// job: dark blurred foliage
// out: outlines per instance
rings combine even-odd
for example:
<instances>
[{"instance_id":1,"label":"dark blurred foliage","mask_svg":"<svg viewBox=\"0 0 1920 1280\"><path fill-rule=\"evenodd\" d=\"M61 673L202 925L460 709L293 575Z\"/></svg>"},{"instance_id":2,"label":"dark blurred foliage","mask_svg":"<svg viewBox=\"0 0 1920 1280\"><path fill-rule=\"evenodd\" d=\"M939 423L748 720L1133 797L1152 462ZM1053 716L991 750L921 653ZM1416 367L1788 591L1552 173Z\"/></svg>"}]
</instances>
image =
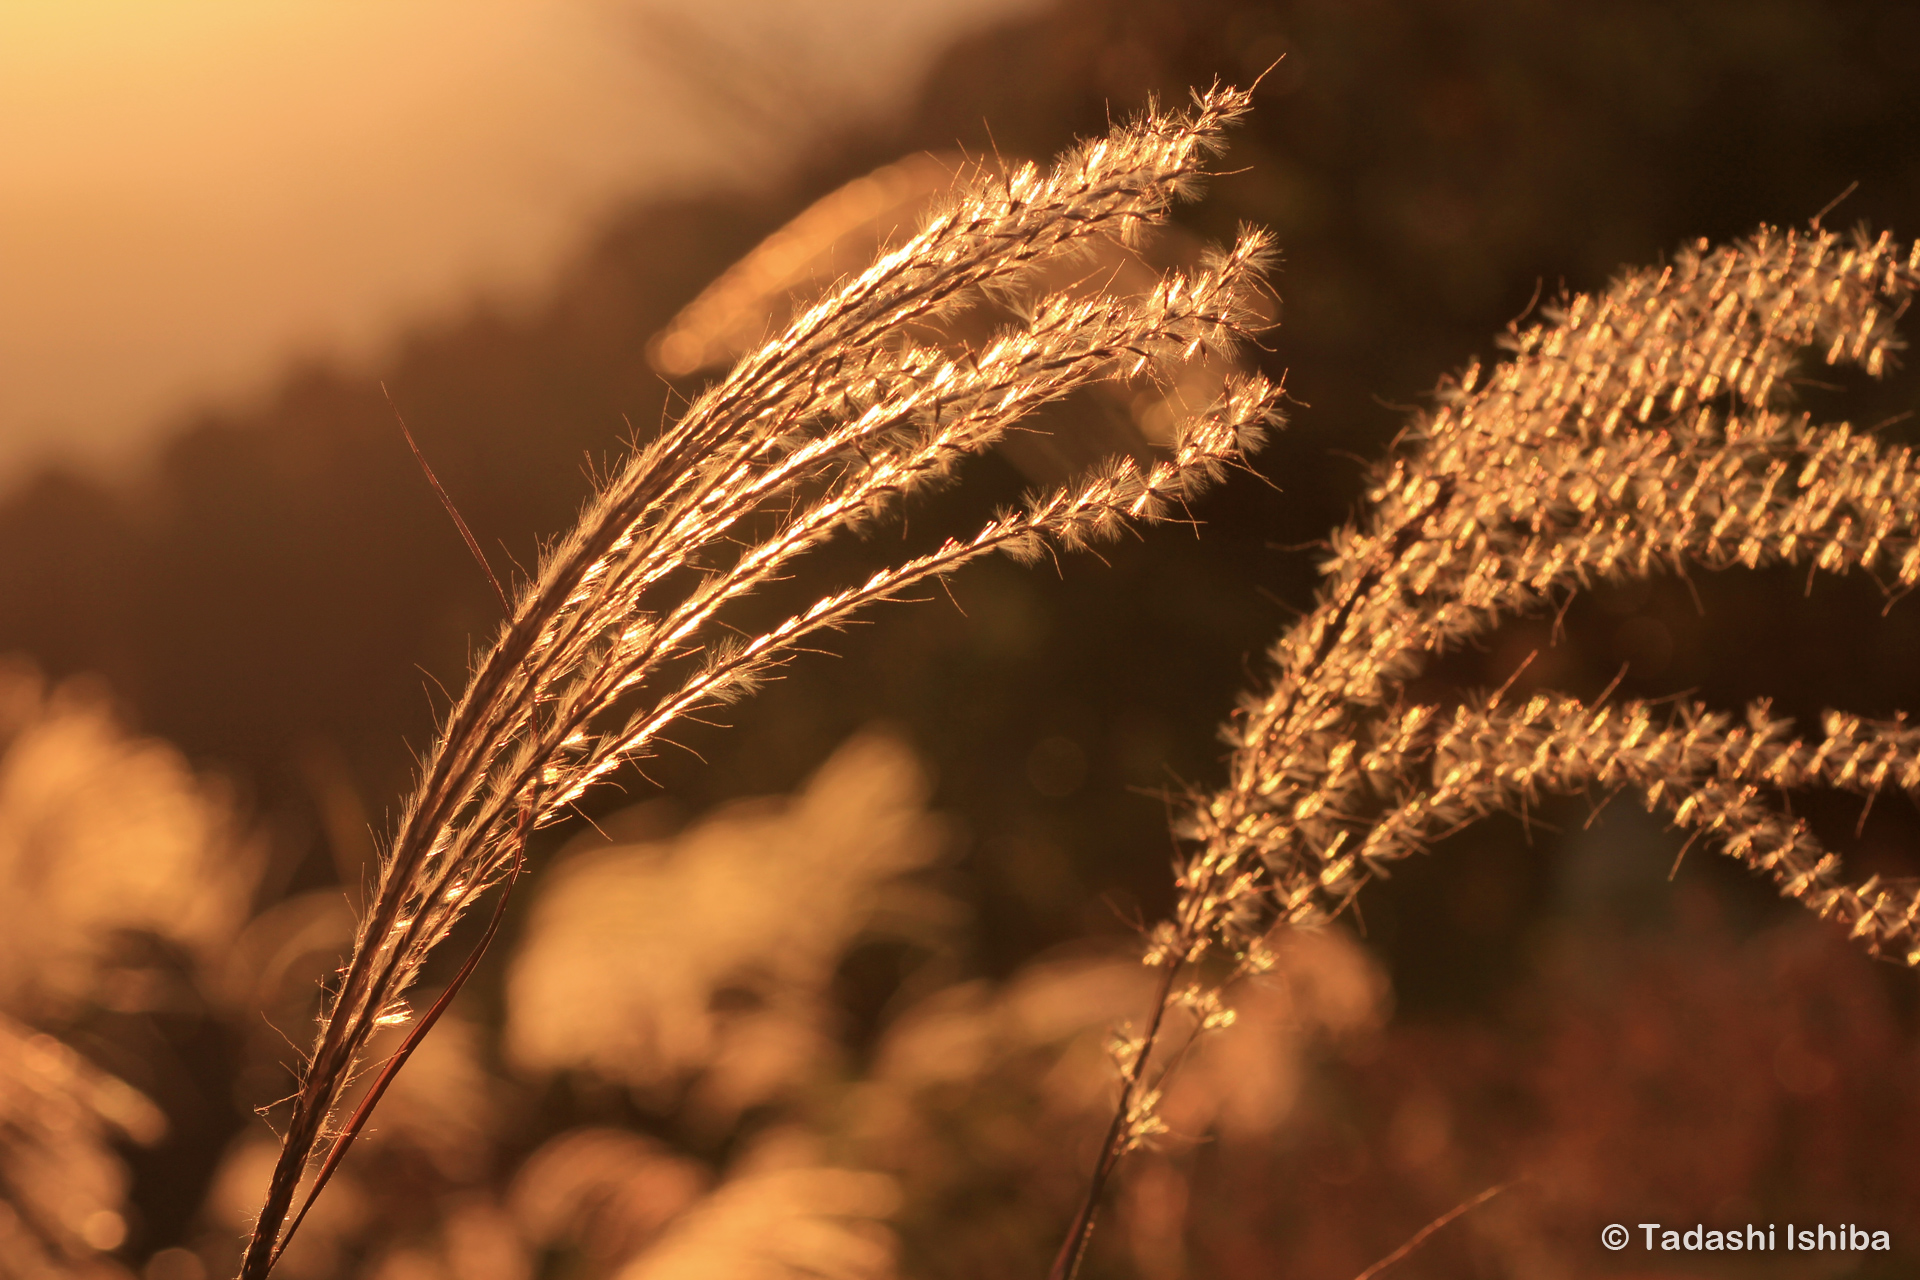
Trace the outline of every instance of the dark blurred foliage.
<instances>
[{"instance_id":1,"label":"dark blurred foliage","mask_svg":"<svg viewBox=\"0 0 1920 1280\"><path fill-rule=\"evenodd\" d=\"M1602 285L1619 265L1655 262L1684 240L1804 220L1858 181L1830 220L1920 234L1920 9L1894 0L1620 0L1582 4L1441 0L1071 0L1049 15L953 49L903 117L822 144L768 195L649 204L616 218L534 310L474 313L415 333L372 373L315 365L290 372L266 405L185 420L152 473L126 488L49 473L0 503L0 650L28 653L53 675L101 672L144 729L236 779L275 840L263 900L328 883L364 855L336 802L343 787L381 828L419 747L499 609L401 439L396 407L495 562L531 565L541 537L568 524L595 467L681 402L645 365L644 344L706 282L809 200L875 165L923 147L1043 158L1143 102L1213 80L1267 77L1208 197L1179 216L1212 240L1251 220L1279 232L1283 320L1262 363L1289 376L1293 423L1243 476L1205 500L1200 535L1164 528L1051 571L986 563L925 604L889 606L764 692L647 769L683 810L795 786L833 746L874 720L898 727L935 771L934 808L957 820L976 972L1001 977L1061 938L1124 932L1168 902L1165 790L1217 779L1213 730L1315 582L1313 543L1352 509L1365 471L1441 373L1495 353L1493 338L1537 297ZM1602 1212L1563 1255L1605 1264L1591 1238L1604 1221L1757 1212L1887 1224L1910 1251L1920 1243L1920 1175L1911 1167L1915 1035L1910 978L1859 960L1703 851L1660 884L1674 847L1637 828L1605 848L1658 847L1647 875L1597 868L1583 809L1467 832L1362 901L1366 936L1392 972L1399 1012L1370 1059L1330 1067L1330 1098L1284 1149L1204 1148L1196 1175L1234 1183L1236 1198L1196 1210L1194 1274L1348 1276L1480 1186L1545 1167L1526 1210L1550 1225L1499 1229L1535 1244ZM1619 674L1635 695L1693 691L1723 707L1769 695L1791 715L1920 707L1920 611L1884 604L1868 582L1728 573L1601 592L1436 665L1418 695L1501 682L1538 650L1520 681L1591 696ZM1905 811L1809 811L1868 870L1913 875L1920 825ZM1013 468L989 458L962 489L912 511L910 529L965 525L1021 489ZM1872 425L1914 407L1910 370L1878 386L1803 389L1815 412ZM177 1238L186 1194L143 1168L140 1252ZM234 1075L230 1046L205 1024L159 1026L204 1082ZM159 1102L212 1147L239 1122L204 1105L151 1083ZM1427 1274L1490 1274L1487 1237L1435 1242ZM1641 1199L1563 1189L1583 1160ZM887 965L847 982L853 1006L884 1005ZM1688 1127L1691 1108L1718 1108L1732 1135ZM851 576L864 562L859 546L825 558L823 571Z\"/></svg>"}]
</instances>

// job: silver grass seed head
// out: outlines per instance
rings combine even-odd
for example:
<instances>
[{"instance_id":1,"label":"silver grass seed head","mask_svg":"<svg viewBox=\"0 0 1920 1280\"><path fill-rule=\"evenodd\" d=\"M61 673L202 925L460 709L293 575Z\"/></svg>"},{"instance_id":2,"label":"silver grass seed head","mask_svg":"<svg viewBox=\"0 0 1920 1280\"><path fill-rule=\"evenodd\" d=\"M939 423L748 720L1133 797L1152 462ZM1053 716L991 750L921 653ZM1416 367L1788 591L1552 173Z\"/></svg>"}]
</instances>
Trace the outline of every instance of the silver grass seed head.
<instances>
[{"instance_id":1,"label":"silver grass seed head","mask_svg":"<svg viewBox=\"0 0 1920 1280\"><path fill-rule=\"evenodd\" d=\"M1531 705L1518 722L1457 723L1446 741L1422 748L1422 726L1380 737L1369 716L1431 649L1459 642L1511 612L1537 606L1550 593L1679 567L1690 558L1748 564L1805 559L1820 571L1891 562L1899 583L1920 581L1919 501L1906 454L1769 408L1784 391L1795 346L1881 374L1900 344L1890 325L1912 291L1920 246L1901 253L1887 236L1841 248L1837 236L1763 232L1738 246L1690 249L1665 271L1628 273L1603 298L1576 297L1503 343L1517 354L1483 381L1478 365L1445 385L1372 492L1374 524L1338 533L1322 608L1276 644L1277 679L1266 695L1248 698L1224 735L1237 752L1233 784L1184 829L1203 844L1181 881L1191 920L1228 928L1235 859L1257 855L1279 878L1265 892L1296 919L1322 915L1296 886L1317 882L1340 897L1424 842L1423 833L1548 789L1567 789L1602 774L1641 771L1652 804L1676 788L1650 771L1699 769L1723 720L1689 707L1674 733L1652 733L1644 707L1620 718L1626 737L1615 741L1609 718L1551 702ZM1327 750L1295 750L1325 734L1353 744L1376 734L1363 784L1344 778ZM1852 899L1823 883L1831 858L1788 876L1782 885L1825 914ZM1363 806L1385 804L1357 861L1340 852L1348 793ZM1807 837L1767 817L1755 829L1779 846L1767 868L1790 864ZM1855 754L1848 777L1898 777L1892 759ZM1440 475L1460 476L1442 511L1430 512ZM1680 802L1682 822L1712 807L1706 798ZM1433 781L1406 768L1430 757ZM1298 857L1321 874L1295 874ZM1740 411L1715 411L1716 396Z\"/></svg>"}]
</instances>

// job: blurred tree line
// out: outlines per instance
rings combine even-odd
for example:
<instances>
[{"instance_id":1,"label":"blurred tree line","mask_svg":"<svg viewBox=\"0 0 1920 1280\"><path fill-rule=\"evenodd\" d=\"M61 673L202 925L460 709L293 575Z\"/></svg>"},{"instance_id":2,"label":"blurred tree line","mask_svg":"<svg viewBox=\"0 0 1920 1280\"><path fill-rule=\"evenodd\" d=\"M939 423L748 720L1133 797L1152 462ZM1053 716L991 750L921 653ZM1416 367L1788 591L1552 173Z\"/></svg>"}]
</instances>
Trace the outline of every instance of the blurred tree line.
<instances>
[{"instance_id":1,"label":"blurred tree line","mask_svg":"<svg viewBox=\"0 0 1920 1280\"><path fill-rule=\"evenodd\" d=\"M1251 220L1280 235L1282 319L1259 363L1289 380L1292 423L1255 462L1270 484L1238 477L1198 507L1199 536L1168 528L1047 570L987 563L954 582L953 600L887 608L686 743L646 771L681 811L794 787L841 741L875 721L900 731L933 770L933 807L958 825L955 891L974 912L968 972L1006 976L1046 946L1087 933L1122 935L1167 902L1166 792L1216 777L1215 730L1283 623L1312 598L1316 540L1348 514L1366 471L1442 373L1488 357L1503 326L1563 287L1599 288L1621 264L1654 262L1682 241L1804 221L1858 181L1827 221L1920 233L1920 85L1911 74L1920 10L1893 0L1489 0L1066 0L1048 13L950 49L908 113L820 143L761 194L652 202L612 218L536 308L473 311L417 328L374 370L296 367L260 407L187 416L150 472L123 486L51 470L0 499L0 651L27 654L52 675L100 673L140 726L235 780L270 841L261 901L356 876L411 763L499 608L407 450L396 408L489 553L531 567L542 537L567 526L595 467L698 389L664 382L645 362L646 341L706 282L812 199L879 164L922 148L1042 159L1156 96L1267 74L1207 199L1175 215L1210 241ZM1674 891L1653 889L1676 850L1650 831L1646 858L1606 868L1574 807L1533 829L1494 823L1456 841L1364 902L1367 944L1386 960L1408 1035L1481 1037L1460 1062L1541 1024L1543 974L1567 974L1564 939L1595 918L1629 934L1705 910L1718 947L1778 919L1766 888L1693 858ZM1616 676L1641 696L1692 690L1725 707L1767 694L1792 715L1920 707L1920 615L1856 582L1806 586L1799 576L1737 573L1598 594L1437 665L1421 691L1497 683L1538 650L1522 681L1591 696ZM138 1164L149 1248L174 1238L244 1102L219 1095L232 1050L205 1018L147 1015L205 1097L192 1103L156 1076L131 1081L188 1124ZM1912 410L1915 380L1906 370L1873 387L1806 386L1808 407L1867 426ZM914 512L913 522L957 527L1020 494L1020 474L990 457L964 487ZM1862 869L1912 875L1919 826L1908 813L1874 813L1858 842ZM877 1020L900 976L900 957L878 948L851 959L840 989L850 1011ZM1910 980L1862 967L1866 982L1914 1027ZM1814 806L1814 818L1849 833L1858 812ZM846 575L865 563L857 544L828 554ZM1499 1092L1494 1065L1461 1089ZM648 793L636 778L601 811Z\"/></svg>"}]
</instances>

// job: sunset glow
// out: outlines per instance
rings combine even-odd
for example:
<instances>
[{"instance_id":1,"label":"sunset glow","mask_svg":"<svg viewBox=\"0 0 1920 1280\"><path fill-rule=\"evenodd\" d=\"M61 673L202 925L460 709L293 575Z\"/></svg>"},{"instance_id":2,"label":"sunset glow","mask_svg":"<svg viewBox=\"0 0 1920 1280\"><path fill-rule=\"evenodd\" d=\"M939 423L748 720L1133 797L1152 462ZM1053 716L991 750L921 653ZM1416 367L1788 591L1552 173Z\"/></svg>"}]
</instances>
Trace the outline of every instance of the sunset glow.
<instances>
[{"instance_id":1,"label":"sunset glow","mask_svg":"<svg viewBox=\"0 0 1920 1280\"><path fill-rule=\"evenodd\" d=\"M624 195L755 180L783 139L754 137L764 121L728 116L680 49L662 50L663 32L728 55L804 45L809 55L785 90L805 94L818 121L822 85L854 112L904 92L932 49L962 21L982 21L982 7L943 3L877 22L874 4L714 6L503 0L249 4L233 0L78 0L0 7L0 318L0 477L44 456L111 461L170 414L264 386L281 360L305 354L366 358L404 321L425 319L471 295L527 299Z\"/></svg>"}]
</instances>

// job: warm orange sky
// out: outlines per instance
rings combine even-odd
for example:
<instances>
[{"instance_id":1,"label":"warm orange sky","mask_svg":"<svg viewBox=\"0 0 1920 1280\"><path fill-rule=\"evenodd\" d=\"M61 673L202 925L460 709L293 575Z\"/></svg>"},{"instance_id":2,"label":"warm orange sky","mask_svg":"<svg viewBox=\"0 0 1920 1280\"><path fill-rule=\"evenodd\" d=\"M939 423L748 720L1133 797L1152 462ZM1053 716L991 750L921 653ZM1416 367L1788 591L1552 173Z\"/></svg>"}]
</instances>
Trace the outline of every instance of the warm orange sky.
<instances>
[{"instance_id":1,"label":"warm orange sky","mask_svg":"<svg viewBox=\"0 0 1920 1280\"><path fill-rule=\"evenodd\" d=\"M616 199L638 190L753 181L810 122L897 104L943 42L964 30L1036 5L1037 0L92 0L0 0L0 483L47 456L106 462L134 458L165 416L196 400L239 398L262 387L287 354L315 351L364 358L407 321L428 317L475 293L529 297ZM732 88L695 69L708 54L749 74Z\"/></svg>"}]
</instances>

